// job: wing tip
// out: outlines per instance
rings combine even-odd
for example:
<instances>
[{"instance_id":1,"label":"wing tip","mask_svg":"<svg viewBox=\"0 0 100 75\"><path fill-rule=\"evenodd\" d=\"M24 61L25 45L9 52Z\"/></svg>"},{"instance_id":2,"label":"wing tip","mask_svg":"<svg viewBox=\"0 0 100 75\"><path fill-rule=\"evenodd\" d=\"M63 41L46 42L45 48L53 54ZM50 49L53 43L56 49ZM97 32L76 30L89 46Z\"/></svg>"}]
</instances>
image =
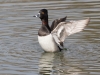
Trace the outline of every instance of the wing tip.
<instances>
[{"instance_id":1,"label":"wing tip","mask_svg":"<svg viewBox=\"0 0 100 75\"><path fill-rule=\"evenodd\" d=\"M86 20L86 25L88 25L90 21L90 17L89 16Z\"/></svg>"}]
</instances>

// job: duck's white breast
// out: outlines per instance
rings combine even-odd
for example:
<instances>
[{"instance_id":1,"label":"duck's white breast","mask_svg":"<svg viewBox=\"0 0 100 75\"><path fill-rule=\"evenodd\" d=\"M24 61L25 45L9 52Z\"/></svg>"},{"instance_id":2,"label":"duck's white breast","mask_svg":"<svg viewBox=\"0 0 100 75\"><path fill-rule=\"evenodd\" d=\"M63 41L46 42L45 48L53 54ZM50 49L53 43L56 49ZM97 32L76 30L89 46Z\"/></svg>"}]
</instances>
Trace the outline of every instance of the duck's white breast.
<instances>
[{"instance_id":1,"label":"duck's white breast","mask_svg":"<svg viewBox=\"0 0 100 75\"><path fill-rule=\"evenodd\" d=\"M39 43L44 50L48 52L54 52L59 50L59 49L54 39L50 33L49 35L45 36L38 36L38 39Z\"/></svg>"}]
</instances>

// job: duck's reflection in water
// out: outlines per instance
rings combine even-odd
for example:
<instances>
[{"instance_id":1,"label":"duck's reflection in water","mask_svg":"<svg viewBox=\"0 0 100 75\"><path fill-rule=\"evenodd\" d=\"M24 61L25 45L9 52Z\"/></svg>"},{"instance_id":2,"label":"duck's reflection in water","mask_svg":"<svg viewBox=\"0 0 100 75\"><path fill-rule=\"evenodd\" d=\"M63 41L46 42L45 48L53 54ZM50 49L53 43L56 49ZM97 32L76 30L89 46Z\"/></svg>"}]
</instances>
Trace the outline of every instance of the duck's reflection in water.
<instances>
[{"instance_id":1,"label":"duck's reflection in water","mask_svg":"<svg viewBox=\"0 0 100 75\"><path fill-rule=\"evenodd\" d=\"M63 52L53 53L46 53L44 52L41 56L39 66L39 75L67 75L65 74L70 75L78 75L83 74L82 71L82 69L81 68L77 68L79 67L75 65L74 67L72 64L73 63L67 62L69 61L65 59L63 55Z\"/></svg>"},{"instance_id":2,"label":"duck's reflection in water","mask_svg":"<svg viewBox=\"0 0 100 75\"><path fill-rule=\"evenodd\" d=\"M59 52L60 53L47 53L45 52L41 55L39 67L39 71L41 75L51 75L56 71L54 69L58 62L59 64L61 62L60 57L62 57L63 53ZM57 62L57 63L56 64L56 62Z\"/></svg>"}]
</instances>

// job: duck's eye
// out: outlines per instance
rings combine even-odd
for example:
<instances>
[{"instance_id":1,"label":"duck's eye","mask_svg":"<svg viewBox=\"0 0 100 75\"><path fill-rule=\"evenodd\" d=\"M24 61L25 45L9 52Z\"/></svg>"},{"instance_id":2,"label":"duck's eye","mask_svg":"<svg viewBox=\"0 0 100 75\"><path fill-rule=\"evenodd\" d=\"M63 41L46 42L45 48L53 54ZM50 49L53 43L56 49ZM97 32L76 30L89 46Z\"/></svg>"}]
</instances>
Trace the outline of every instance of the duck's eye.
<instances>
[{"instance_id":1,"label":"duck's eye","mask_svg":"<svg viewBox=\"0 0 100 75\"><path fill-rule=\"evenodd\" d=\"M40 12L43 14L44 14L44 12Z\"/></svg>"}]
</instances>

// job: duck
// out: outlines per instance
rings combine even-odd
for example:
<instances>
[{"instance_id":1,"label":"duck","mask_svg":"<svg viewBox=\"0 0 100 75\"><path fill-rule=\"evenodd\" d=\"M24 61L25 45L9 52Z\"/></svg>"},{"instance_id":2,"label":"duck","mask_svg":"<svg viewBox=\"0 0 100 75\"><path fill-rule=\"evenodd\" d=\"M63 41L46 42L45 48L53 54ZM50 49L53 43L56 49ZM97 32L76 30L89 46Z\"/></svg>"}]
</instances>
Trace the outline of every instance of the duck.
<instances>
[{"instance_id":1,"label":"duck","mask_svg":"<svg viewBox=\"0 0 100 75\"><path fill-rule=\"evenodd\" d=\"M37 17L40 18L40 19L42 23L42 24L38 32L38 41L40 45L45 52L55 52L62 51L64 49L64 45L63 44L66 38L71 35L79 32L84 30L84 29L88 24L90 20L90 18L85 19L81 20L73 21L68 21L68 22L66 21L67 17L67 16L64 17L59 19L55 19L52 23L50 27L49 25L48 18L48 10L46 9L41 9L38 14L33 16L33 17Z\"/></svg>"}]
</instances>

